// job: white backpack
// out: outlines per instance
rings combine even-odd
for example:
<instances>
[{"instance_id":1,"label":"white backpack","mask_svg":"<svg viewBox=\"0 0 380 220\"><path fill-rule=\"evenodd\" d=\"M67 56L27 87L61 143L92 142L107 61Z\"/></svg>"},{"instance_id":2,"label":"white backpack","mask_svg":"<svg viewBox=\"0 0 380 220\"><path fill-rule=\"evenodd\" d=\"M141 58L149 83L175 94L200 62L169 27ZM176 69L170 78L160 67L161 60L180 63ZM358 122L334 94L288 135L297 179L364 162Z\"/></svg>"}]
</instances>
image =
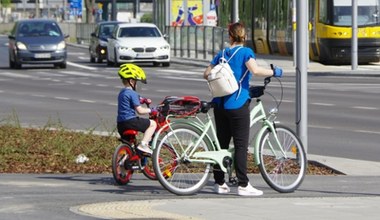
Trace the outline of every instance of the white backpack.
<instances>
[{"instance_id":1,"label":"white backpack","mask_svg":"<svg viewBox=\"0 0 380 220\"><path fill-rule=\"evenodd\" d=\"M228 63L231 59L242 47L237 48L231 57L227 60L224 58L224 54L225 50L223 50L222 57L219 62L219 64L215 66L211 69L210 74L207 81L211 93L213 97L221 97L232 94L233 93L239 89L239 86L244 78L248 71L248 70L245 72L239 83L237 81L229 64ZM238 95L237 98L240 94L240 91Z\"/></svg>"}]
</instances>

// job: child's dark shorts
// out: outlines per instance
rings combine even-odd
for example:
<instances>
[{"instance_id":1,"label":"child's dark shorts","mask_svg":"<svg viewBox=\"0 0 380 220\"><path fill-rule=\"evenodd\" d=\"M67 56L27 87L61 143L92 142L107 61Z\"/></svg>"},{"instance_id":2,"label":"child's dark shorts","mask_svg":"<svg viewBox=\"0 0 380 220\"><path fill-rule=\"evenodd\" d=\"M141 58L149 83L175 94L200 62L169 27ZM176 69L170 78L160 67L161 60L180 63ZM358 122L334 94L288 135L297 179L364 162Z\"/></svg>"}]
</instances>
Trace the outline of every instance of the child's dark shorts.
<instances>
[{"instance_id":1,"label":"child's dark shorts","mask_svg":"<svg viewBox=\"0 0 380 220\"><path fill-rule=\"evenodd\" d=\"M118 122L117 125L118 132L122 137L122 133L126 130L136 130L141 132L145 132L148 128L150 125L150 120L146 118L143 118L138 117L127 120L128 121Z\"/></svg>"}]
</instances>

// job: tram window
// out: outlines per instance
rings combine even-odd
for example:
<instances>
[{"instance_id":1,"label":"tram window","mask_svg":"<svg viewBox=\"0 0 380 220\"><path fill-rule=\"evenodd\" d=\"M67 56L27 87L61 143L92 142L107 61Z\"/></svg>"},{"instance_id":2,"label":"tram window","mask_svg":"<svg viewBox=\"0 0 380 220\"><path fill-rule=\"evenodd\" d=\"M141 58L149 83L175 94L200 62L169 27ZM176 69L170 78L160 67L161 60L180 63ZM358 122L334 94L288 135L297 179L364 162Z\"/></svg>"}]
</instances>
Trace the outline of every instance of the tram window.
<instances>
[{"instance_id":1,"label":"tram window","mask_svg":"<svg viewBox=\"0 0 380 220\"><path fill-rule=\"evenodd\" d=\"M328 13L327 8L328 8L327 6L327 2L326 0L322 0L320 1L319 10L320 14L319 16L319 20L321 23L325 23L327 24L329 23L327 13Z\"/></svg>"}]
</instances>

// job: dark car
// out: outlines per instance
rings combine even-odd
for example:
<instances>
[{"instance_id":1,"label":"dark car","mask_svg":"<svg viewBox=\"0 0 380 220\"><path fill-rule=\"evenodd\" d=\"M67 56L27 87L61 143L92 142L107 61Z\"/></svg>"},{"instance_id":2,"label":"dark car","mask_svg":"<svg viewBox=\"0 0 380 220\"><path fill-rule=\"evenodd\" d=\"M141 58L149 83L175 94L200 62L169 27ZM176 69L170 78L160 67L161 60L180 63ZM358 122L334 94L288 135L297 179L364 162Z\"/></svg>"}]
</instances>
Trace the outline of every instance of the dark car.
<instances>
[{"instance_id":1,"label":"dark car","mask_svg":"<svg viewBox=\"0 0 380 220\"><path fill-rule=\"evenodd\" d=\"M23 64L53 64L55 67L66 68L67 50L65 40L68 36L63 34L57 22L53 20L43 19L32 19L28 20L21 20L16 22L9 36L9 64L10 68L21 68Z\"/></svg>"},{"instance_id":2,"label":"dark car","mask_svg":"<svg viewBox=\"0 0 380 220\"><path fill-rule=\"evenodd\" d=\"M99 64L100 63L107 58L107 43L108 39L112 34L112 32L116 25L124 22L116 21L107 21L103 22L100 22L96 25L95 30L92 34L91 32L91 37L89 49L90 57L90 62L94 63L96 60Z\"/></svg>"}]
</instances>

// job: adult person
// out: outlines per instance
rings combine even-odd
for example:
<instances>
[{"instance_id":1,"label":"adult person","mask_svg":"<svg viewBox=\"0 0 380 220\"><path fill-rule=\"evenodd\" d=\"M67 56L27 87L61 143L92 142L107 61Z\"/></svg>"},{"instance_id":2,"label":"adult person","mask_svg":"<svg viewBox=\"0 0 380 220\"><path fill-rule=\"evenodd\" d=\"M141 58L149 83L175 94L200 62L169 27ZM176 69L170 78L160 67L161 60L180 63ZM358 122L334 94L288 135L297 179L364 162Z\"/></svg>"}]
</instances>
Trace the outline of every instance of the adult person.
<instances>
[{"instance_id":1,"label":"adult person","mask_svg":"<svg viewBox=\"0 0 380 220\"><path fill-rule=\"evenodd\" d=\"M253 75L258 76L267 77L271 76L278 77L282 77L282 69L277 67L273 69L268 69L258 66L255 54L252 49L244 46L246 39L246 30L243 24L239 23L235 23L229 26L229 33L230 47L224 49L224 58L228 60L235 77L238 82L244 77L239 89L233 94L222 97L215 98L211 101L217 104L214 109L214 113L217 135L219 141L222 149L228 149L232 137L235 151L234 165L238 182L238 195L245 196L261 196L263 192L253 187L249 182L247 174L247 154L249 141L250 119L250 111L249 106L250 102L249 91L249 82ZM220 169L219 165L215 165L213 171L215 182L214 191L219 194L230 193L230 188L225 182L224 172ZM218 64L223 55L221 50L213 59L204 72L204 78L207 79L209 77L211 69ZM245 74L248 69L249 73Z\"/></svg>"}]
</instances>

